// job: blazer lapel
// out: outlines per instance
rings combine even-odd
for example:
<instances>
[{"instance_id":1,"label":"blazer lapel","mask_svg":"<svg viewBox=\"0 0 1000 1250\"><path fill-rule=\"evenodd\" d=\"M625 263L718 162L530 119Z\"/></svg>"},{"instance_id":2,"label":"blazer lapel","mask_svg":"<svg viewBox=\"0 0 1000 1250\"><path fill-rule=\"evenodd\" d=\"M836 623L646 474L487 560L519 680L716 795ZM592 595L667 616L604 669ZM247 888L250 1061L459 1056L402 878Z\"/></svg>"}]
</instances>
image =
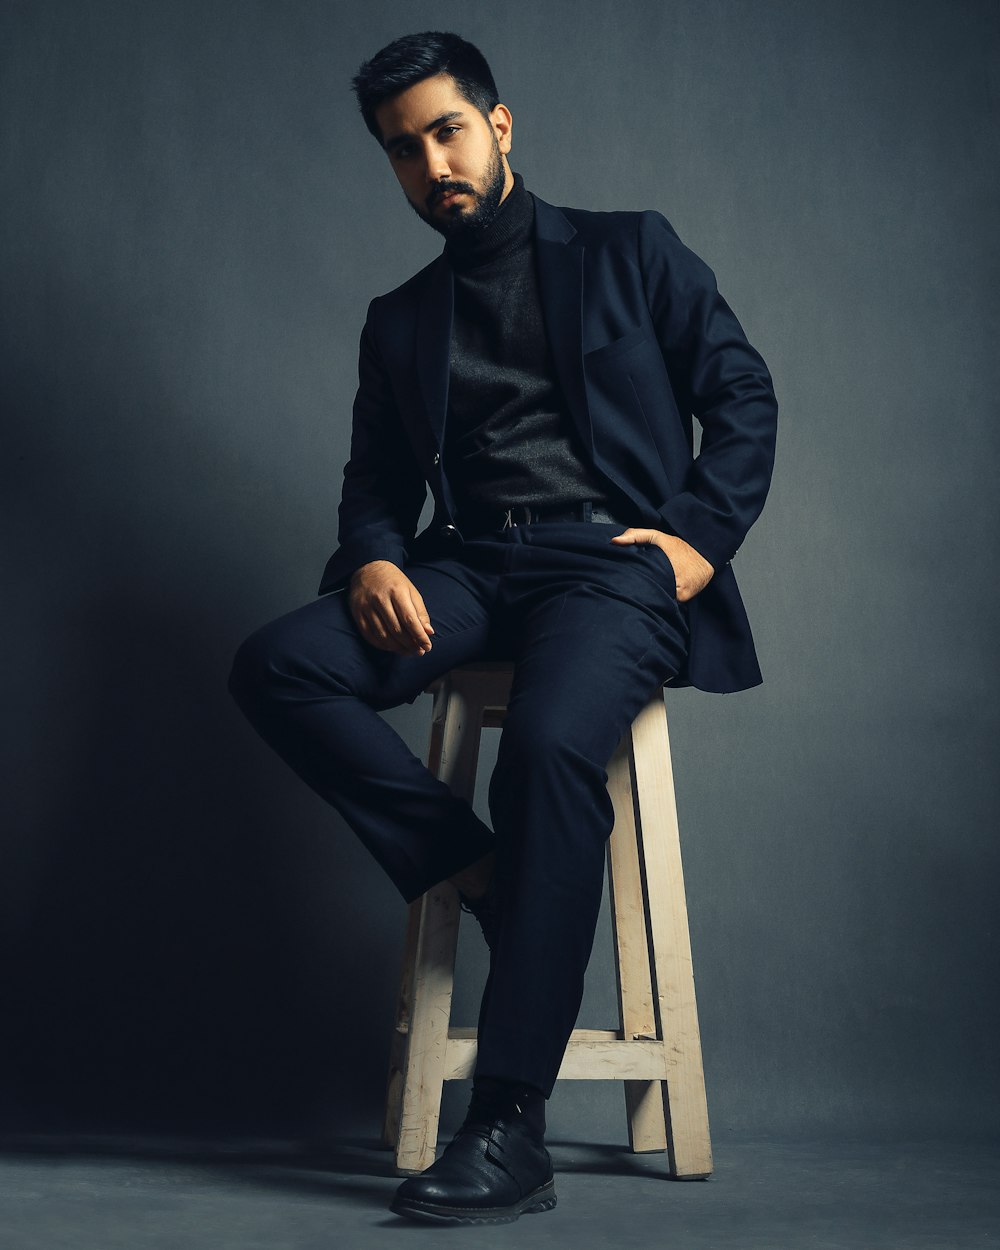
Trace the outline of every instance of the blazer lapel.
<instances>
[{"instance_id":1,"label":"blazer lapel","mask_svg":"<svg viewBox=\"0 0 1000 1250\"><path fill-rule=\"evenodd\" d=\"M431 265L430 276L419 301L416 341L417 369L420 387L433 438L439 450L442 448L447 407L450 366L450 348L453 312L453 282L451 269L443 253Z\"/></svg>"},{"instance_id":2,"label":"blazer lapel","mask_svg":"<svg viewBox=\"0 0 1000 1250\"><path fill-rule=\"evenodd\" d=\"M535 225L539 295L555 371L570 413L585 449L593 455L593 434L584 378L582 356L583 246L570 244L577 231L559 209L533 195L536 210Z\"/></svg>"}]
</instances>

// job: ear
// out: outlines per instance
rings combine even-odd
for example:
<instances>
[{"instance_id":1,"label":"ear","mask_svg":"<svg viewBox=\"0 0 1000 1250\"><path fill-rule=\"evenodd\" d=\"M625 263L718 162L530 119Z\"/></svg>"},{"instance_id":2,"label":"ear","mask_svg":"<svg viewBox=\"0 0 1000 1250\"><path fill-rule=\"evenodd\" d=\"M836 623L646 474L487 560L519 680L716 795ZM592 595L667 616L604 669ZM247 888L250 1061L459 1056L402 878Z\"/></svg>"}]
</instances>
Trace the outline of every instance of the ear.
<instances>
[{"instance_id":1,"label":"ear","mask_svg":"<svg viewBox=\"0 0 1000 1250\"><path fill-rule=\"evenodd\" d=\"M509 110L503 104L499 104L494 107L489 116L501 153L506 154L510 152L512 143L512 116Z\"/></svg>"}]
</instances>

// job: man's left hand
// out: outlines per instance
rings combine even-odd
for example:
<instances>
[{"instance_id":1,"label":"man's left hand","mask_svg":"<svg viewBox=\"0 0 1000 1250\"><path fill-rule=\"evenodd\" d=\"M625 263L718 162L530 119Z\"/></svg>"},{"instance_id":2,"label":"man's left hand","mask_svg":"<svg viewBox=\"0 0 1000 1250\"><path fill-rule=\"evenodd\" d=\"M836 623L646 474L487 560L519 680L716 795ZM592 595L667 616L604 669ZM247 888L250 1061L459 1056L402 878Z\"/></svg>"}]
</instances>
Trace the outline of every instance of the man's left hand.
<instances>
[{"instance_id":1,"label":"man's left hand","mask_svg":"<svg viewBox=\"0 0 1000 1250\"><path fill-rule=\"evenodd\" d=\"M666 555L674 571L678 603L688 601L704 589L714 575L715 569L700 553L679 537L654 529L629 528L609 541L618 545L649 544L658 546Z\"/></svg>"}]
</instances>

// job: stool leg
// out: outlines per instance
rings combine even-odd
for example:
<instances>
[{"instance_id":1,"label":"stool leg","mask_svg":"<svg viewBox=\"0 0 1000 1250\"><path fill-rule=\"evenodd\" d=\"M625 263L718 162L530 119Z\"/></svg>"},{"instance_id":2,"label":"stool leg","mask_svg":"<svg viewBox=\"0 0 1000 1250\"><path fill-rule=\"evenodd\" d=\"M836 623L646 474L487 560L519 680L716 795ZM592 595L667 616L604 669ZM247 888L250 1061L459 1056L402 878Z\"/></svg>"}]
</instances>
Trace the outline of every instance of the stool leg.
<instances>
[{"instance_id":1,"label":"stool leg","mask_svg":"<svg viewBox=\"0 0 1000 1250\"><path fill-rule=\"evenodd\" d=\"M460 914L456 890L448 881L435 886L411 906L417 917L408 935L397 1021L397 1034L404 1037L395 1081L391 1070L385 1121L386 1131L398 1124L396 1140L396 1167L405 1174L423 1171L434 1161L444 1078ZM482 709L450 675L443 680L435 692L428 767L455 792L471 802L474 792Z\"/></svg>"},{"instance_id":2,"label":"stool leg","mask_svg":"<svg viewBox=\"0 0 1000 1250\"><path fill-rule=\"evenodd\" d=\"M410 904L403 953L395 1025L391 1042L384 1117L381 1142L384 1148L395 1150L399 1139L400 1122L406 1055L406 1043L410 1025L422 909L420 898Z\"/></svg>"},{"instance_id":3,"label":"stool leg","mask_svg":"<svg viewBox=\"0 0 1000 1250\"><path fill-rule=\"evenodd\" d=\"M615 942L615 957L620 1024L623 1040L657 1037L655 1013L629 758L630 736L626 735L608 766L608 788L614 804L615 824L607 848L610 903ZM667 1143L661 1082L624 1080L624 1088L630 1145L633 1152L665 1151Z\"/></svg>"},{"instance_id":4,"label":"stool leg","mask_svg":"<svg viewBox=\"0 0 1000 1250\"><path fill-rule=\"evenodd\" d=\"M424 912L423 897L410 903L404 943L394 1030L391 1043L382 1134L382 1146L396 1151L399 1145L404 1083L408 1060L410 1027L419 954L421 950L421 931ZM428 755L428 766L433 773L440 768L444 730L450 688L446 677L434 687L434 698Z\"/></svg>"},{"instance_id":5,"label":"stool leg","mask_svg":"<svg viewBox=\"0 0 1000 1250\"><path fill-rule=\"evenodd\" d=\"M399 1172L413 1173L425 1170L435 1158L445 1066L458 932L459 911L456 892L450 884L444 883L429 890L413 905L420 908L410 1015L402 1066L399 1123L395 1160Z\"/></svg>"},{"instance_id":6,"label":"stool leg","mask_svg":"<svg viewBox=\"0 0 1000 1250\"><path fill-rule=\"evenodd\" d=\"M663 1095L669 1128L668 1141L670 1174L679 1179L701 1178L712 1174L712 1163L707 1106L673 778L666 713L662 698L657 698L640 713L632 728L631 766L636 806L653 957L653 973L661 1033L667 1045L668 1063Z\"/></svg>"}]
</instances>

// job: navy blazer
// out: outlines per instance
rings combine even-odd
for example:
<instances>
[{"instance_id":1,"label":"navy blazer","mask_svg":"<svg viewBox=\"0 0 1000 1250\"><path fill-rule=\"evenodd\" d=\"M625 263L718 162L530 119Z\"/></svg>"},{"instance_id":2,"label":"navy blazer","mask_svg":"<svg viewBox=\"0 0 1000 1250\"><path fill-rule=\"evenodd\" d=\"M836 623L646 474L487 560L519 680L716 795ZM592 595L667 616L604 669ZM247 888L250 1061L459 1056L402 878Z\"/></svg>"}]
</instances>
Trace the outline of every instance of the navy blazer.
<instances>
[{"instance_id":1,"label":"navy blazer","mask_svg":"<svg viewBox=\"0 0 1000 1250\"><path fill-rule=\"evenodd\" d=\"M691 629L688 667L675 682L717 692L745 689L762 681L752 637L730 562L763 507L773 468L777 406L770 373L719 291L712 270L681 242L669 222L657 211L598 212L556 207L533 195L539 296L557 378L587 457L636 504L637 524L679 535L716 568L710 584L686 605ZM371 301L361 336L358 389L354 404L351 449L339 512L339 546L326 565L318 594L342 588L357 566L381 558L401 566L430 550L443 526L455 523L454 503L442 458L448 393L453 292L452 271L443 253L397 289ZM429 483L436 509L428 527L414 537ZM693 456L693 415L703 427L699 455Z\"/></svg>"}]
</instances>

